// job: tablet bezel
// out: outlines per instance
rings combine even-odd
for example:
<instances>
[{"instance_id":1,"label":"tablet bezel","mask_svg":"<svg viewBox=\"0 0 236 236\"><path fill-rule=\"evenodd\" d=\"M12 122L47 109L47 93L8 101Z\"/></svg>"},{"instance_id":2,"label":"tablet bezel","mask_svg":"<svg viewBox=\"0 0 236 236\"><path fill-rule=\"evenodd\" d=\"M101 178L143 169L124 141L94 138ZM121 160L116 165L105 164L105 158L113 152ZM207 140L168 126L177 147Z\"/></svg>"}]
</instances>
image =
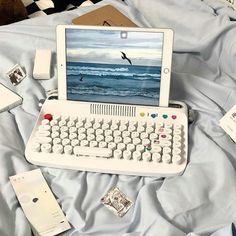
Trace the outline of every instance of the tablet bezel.
<instances>
[{"instance_id":1,"label":"tablet bezel","mask_svg":"<svg viewBox=\"0 0 236 236\"><path fill-rule=\"evenodd\" d=\"M57 63L58 69L57 67L58 77L58 99L67 100L67 87L66 64L66 39L65 35L66 29L85 29L108 30L133 31L148 32L156 32L163 33L164 38L163 43L163 49L162 62L160 84L160 91L159 102L158 106L163 106L167 107L169 103L170 78L171 72L172 53L173 39L173 31L170 29L143 28L133 27L111 27L99 26L65 25L57 25Z\"/></svg>"}]
</instances>

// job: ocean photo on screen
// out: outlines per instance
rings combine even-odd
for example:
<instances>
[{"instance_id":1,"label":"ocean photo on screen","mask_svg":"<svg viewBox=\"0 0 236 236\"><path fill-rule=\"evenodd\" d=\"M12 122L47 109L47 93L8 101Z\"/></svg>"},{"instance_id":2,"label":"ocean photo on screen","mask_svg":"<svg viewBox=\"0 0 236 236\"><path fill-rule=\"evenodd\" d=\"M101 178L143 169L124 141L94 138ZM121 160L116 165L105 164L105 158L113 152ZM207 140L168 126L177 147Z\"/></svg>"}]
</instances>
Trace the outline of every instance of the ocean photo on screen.
<instances>
[{"instance_id":1,"label":"ocean photo on screen","mask_svg":"<svg viewBox=\"0 0 236 236\"><path fill-rule=\"evenodd\" d=\"M67 99L84 101L114 103L142 105L158 105L160 88L161 61L162 59L163 34L155 32L130 32L117 30L113 31L89 29L66 29L66 52L67 90Z\"/></svg>"}]
</instances>

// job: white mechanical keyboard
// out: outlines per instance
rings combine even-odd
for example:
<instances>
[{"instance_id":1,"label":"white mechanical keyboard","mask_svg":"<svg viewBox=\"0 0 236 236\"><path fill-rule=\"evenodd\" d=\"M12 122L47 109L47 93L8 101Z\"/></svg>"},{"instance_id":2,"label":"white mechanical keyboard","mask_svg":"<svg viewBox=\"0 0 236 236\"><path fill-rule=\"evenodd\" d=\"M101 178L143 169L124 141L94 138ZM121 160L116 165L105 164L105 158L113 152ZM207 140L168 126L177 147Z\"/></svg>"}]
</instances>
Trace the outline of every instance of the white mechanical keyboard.
<instances>
[{"instance_id":1,"label":"white mechanical keyboard","mask_svg":"<svg viewBox=\"0 0 236 236\"><path fill-rule=\"evenodd\" d=\"M42 108L39 116L26 147L25 153L27 160L35 164L60 168L74 169L97 172L146 176L166 176L180 174L183 172L187 164L188 126L187 112L183 109L158 107L159 108L137 106L101 104L89 104L70 101L54 100L46 100Z\"/></svg>"}]
</instances>

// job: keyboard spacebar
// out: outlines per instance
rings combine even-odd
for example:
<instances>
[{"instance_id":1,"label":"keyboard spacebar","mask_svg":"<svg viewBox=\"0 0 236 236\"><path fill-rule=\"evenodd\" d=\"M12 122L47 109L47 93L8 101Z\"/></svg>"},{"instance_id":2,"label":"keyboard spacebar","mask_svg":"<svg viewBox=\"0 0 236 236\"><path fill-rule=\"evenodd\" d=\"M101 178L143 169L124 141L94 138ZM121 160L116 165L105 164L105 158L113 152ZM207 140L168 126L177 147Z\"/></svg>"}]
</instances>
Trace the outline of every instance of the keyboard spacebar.
<instances>
[{"instance_id":1,"label":"keyboard spacebar","mask_svg":"<svg viewBox=\"0 0 236 236\"><path fill-rule=\"evenodd\" d=\"M74 147L74 154L77 155L89 155L96 156L107 157L111 157L112 155L112 150L107 148L100 148L92 147L88 147L76 146L78 147Z\"/></svg>"}]
</instances>

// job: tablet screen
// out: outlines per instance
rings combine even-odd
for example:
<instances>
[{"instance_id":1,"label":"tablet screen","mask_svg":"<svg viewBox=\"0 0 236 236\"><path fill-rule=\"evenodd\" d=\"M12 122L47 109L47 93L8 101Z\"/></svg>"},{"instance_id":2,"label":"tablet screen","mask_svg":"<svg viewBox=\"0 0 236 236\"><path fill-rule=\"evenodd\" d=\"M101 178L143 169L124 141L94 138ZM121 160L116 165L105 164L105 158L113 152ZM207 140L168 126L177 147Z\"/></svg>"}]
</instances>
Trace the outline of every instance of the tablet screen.
<instances>
[{"instance_id":1,"label":"tablet screen","mask_svg":"<svg viewBox=\"0 0 236 236\"><path fill-rule=\"evenodd\" d=\"M164 37L162 32L112 30L90 29L76 29L70 28L65 31L66 53L66 71L67 99L70 100L126 104L141 105L159 105L160 85L161 72L163 49L163 39Z\"/></svg>"}]
</instances>

